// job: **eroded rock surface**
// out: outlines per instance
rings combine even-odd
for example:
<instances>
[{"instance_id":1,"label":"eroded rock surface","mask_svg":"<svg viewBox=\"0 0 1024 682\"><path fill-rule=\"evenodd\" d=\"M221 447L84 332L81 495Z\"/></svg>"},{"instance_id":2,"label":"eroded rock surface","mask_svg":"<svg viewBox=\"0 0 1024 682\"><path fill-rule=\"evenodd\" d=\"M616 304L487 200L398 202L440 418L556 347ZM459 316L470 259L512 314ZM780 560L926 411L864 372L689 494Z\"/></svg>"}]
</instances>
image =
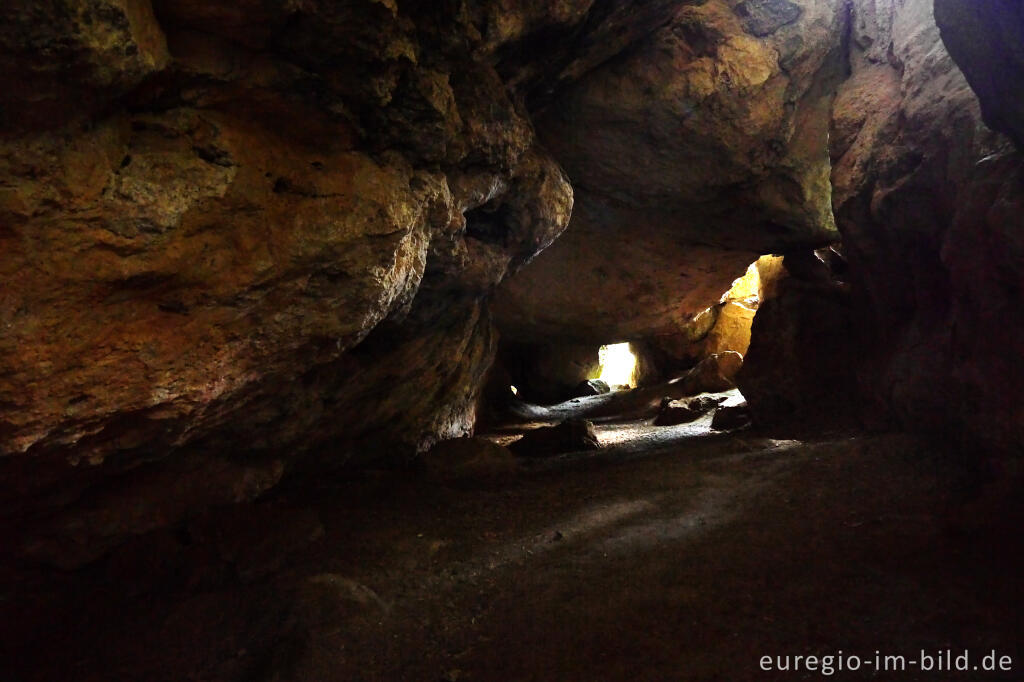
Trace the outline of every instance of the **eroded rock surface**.
<instances>
[{"instance_id":1,"label":"eroded rock surface","mask_svg":"<svg viewBox=\"0 0 1024 682\"><path fill-rule=\"evenodd\" d=\"M1020 370L1007 359L1019 355L1019 331L1024 329L1018 310L1019 267L1024 251L1014 234L1021 215L1012 208L1021 202L1020 159L1006 139L989 131L982 122L977 97L945 49L928 1L916 0L898 5L867 1L855 3L851 52L852 77L839 88L833 124L833 193L837 220L850 266L858 348L859 384L868 401L871 420L939 433L979 446L1008 450L1021 441ZM987 52L1002 55L988 66L999 71L1002 82L1015 82L1010 64L1016 49L999 45L1013 27L1012 22L973 42L964 64L970 74ZM993 16L997 3L936 2L941 16L950 17L955 5L975 17L961 27L945 26L945 36L956 56L964 47L956 42ZM1006 100L979 87L986 109L1007 116L1003 129L1012 132Z\"/></svg>"},{"instance_id":2,"label":"eroded rock surface","mask_svg":"<svg viewBox=\"0 0 1024 682\"><path fill-rule=\"evenodd\" d=\"M318 470L352 461L406 457L438 440L471 432L480 382L497 346L484 300L497 283L553 240L568 223L573 193L557 163L535 141L531 123L498 69L499 50L552 22L568 30L589 17L587 3L561 17L523 20L495 34L493 10L453 14L447 22L430 10L387 3L199 3L163 0L156 2L8 3L0 36L5 131L0 137L0 330L0 469L7 530L31 539L5 543L5 549L65 565L90 560L120 538L153 530L213 503L233 503L264 493L289 470ZM89 514L62 511L70 505L89 507Z\"/></svg>"},{"instance_id":3,"label":"eroded rock surface","mask_svg":"<svg viewBox=\"0 0 1024 682\"><path fill-rule=\"evenodd\" d=\"M549 105L537 123L541 137L565 167L577 192L572 224L565 234L499 290L498 313L504 331L525 338L563 338L600 343L679 333L696 314L713 304L760 254L802 245L820 246L837 239L829 201L827 141L830 97L829 79L840 66L839 49L844 15L829 2L788 3L781 13L760 2L731 3L713 0L696 7L682 7L672 21L630 52L591 72Z\"/></svg>"}]
</instances>

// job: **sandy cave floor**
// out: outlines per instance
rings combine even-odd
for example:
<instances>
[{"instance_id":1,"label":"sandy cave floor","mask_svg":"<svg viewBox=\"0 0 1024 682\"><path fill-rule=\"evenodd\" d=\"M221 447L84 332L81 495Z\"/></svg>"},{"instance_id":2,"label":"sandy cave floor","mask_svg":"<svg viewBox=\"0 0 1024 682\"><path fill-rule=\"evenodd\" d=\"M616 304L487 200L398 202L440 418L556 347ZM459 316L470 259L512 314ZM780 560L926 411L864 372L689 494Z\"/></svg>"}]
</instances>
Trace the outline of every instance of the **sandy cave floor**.
<instances>
[{"instance_id":1,"label":"sandy cave floor","mask_svg":"<svg viewBox=\"0 0 1024 682\"><path fill-rule=\"evenodd\" d=\"M1004 483L982 484L948 455L902 435L834 436L802 441L768 439L750 430L716 435L700 424L656 430L636 420L599 426L604 451L535 461L523 473L503 479L443 485L405 474L365 472L345 481L321 481L316 489L287 490L224 523L235 530L229 545L191 540L166 577L153 566L153 584L127 584L113 566L153 560L151 545L128 549L85 578L64 579L46 635L31 643L6 642L11 680L486 680L749 680L820 679L819 673L765 673L758 667L761 655L851 653L917 654L920 649L968 649L980 656L994 649L1014 657L1015 674L842 673L835 679L1024 679L1021 504Z\"/></svg>"}]
</instances>

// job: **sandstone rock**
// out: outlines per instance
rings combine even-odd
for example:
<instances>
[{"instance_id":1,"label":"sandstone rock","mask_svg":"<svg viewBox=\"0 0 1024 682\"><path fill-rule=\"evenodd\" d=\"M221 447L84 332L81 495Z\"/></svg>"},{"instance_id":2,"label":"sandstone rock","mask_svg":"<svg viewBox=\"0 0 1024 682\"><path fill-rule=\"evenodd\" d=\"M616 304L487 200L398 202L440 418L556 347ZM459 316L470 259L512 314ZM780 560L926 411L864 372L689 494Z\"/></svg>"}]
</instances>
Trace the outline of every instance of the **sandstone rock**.
<instances>
[{"instance_id":1,"label":"sandstone rock","mask_svg":"<svg viewBox=\"0 0 1024 682\"><path fill-rule=\"evenodd\" d=\"M802 10L801 6L787 0L745 0L737 5L737 12L742 19L747 30L754 35L761 37L770 35L786 25L794 22L801 16Z\"/></svg>"},{"instance_id":2,"label":"sandstone rock","mask_svg":"<svg viewBox=\"0 0 1024 682\"><path fill-rule=\"evenodd\" d=\"M498 288L500 326L514 342L600 345L614 339L705 341L738 310L705 312L757 254L815 248L835 241L831 208L844 238L852 297L822 282L779 285L774 304L755 318L749 398L755 418L818 410L851 394L849 372L856 371L861 399L897 425L950 434L1007 451L1024 440L1019 352L1021 156L983 124L976 97L943 48L928 2L788 0L517 3L259 2L13 0L0 9L0 482L4 548L21 559L71 568L94 560L127 538L145 538L214 506L245 503L263 495L282 479L387 457L404 462L440 440L472 433L480 385L498 345L487 298ZM1003 1L937 0L946 39L980 94L987 121L1020 140L1022 122L1011 75L1019 73L1019 16ZM719 353L672 388L694 392L729 385L739 354ZM843 56L851 69L833 99ZM580 189L576 199L561 162Z\"/></svg>"},{"instance_id":3,"label":"sandstone rock","mask_svg":"<svg viewBox=\"0 0 1024 682\"><path fill-rule=\"evenodd\" d=\"M725 351L725 352L708 356L682 378L679 382L685 395L694 395L705 392L711 393L728 391L736 387L735 378L744 363L743 357L735 351Z\"/></svg>"},{"instance_id":4,"label":"sandstone rock","mask_svg":"<svg viewBox=\"0 0 1024 682\"><path fill-rule=\"evenodd\" d=\"M750 343L750 329L760 301L770 295L779 277L783 276L783 257L767 255L760 258L749 266L744 276L736 280L722 298L720 303L711 309L715 312L714 323L700 342L687 350L686 355L699 360L708 355L732 350L745 356Z\"/></svg>"},{"instance_id":5,"label":"sandstone rock","mask_svg":"<svg viewBox=\"0 0 1024 682\"><path fill-rule=\"evenodd\" d=\"M791 278L780 283L778 295L763 302L754 320L751 346L736 379L755 422L760 425L775 427L816 424L830 426L849 423L856 416L857 390L851 359L856 356L853 325L848 295L839 287L828 284L812 284Z\"/></svg>"},{"instance_id":6,"label":"sandstone rock","mask_svg":"<svg viewBox=\"0 0 1024 682\"><path fill-rule=\"evenodd\" d=\"M42 135L31 145L9 143L4 150L2 170L19 188L0 209L8 219L6 278L17 278L18 287L8 288L4 303L7 332L0 341L7 361L0 398L5 403L3 449L11 452L44 451L74 445L77 457L98 465L110 451L128 449L149 430L173 443L187 430L193 438L225 418L233 397L251 393L261 379L328 361L365 338L374 325L411 300L423 275L433 219L456 208L442 178L415 172L408 165L382 166L364 155L322 145L317 150L258 131L231 115L178 109L165 114L127 117L99 127L60 152L61 138ZM113 424L121 414L138 414L132 437ZM67 289L55 297L54 277ZM294 302L289 308L280 305L283 296Z\"/></svg>"},{"instance_id":7,"label":"sandstone rock","mask_svg":"<svg viewBox=\"0 0 1024 682\"><path fill-rule=\"evenodd\" d=\"M715 325L709 333L705 343L704 352L714 354L730 351L745 355L750 344L750 329L757 311L755 306L737 301L729 301L721 306Z\"/></svg>"},{"instance_id":8,"label":"sandstone rock","mask_svg":"<svg viewBox=\"0 0 1024 682\"><path fill-rule=\"evenodd\" d=\"M581 419L570 419L556 426L539 428L528 432L519 440L510 445L509 449L517 455L529 457L549 456L564 453L599 449L600 445L592 422Z\"/></svg>"},{"instance_id":9,"label":"sandstone rock","mask_svg":"<svg viewBox=\"0 0 1024 682\"><path fill-rule=\"evenodd\" d=\"M86 116L138 85L146 78L167 66L169 58L165 36L155 17L150 1L87 0L76 2L65 0L11 0L0 7L0 129L6 131L44 128Z\"/></svg>"},{"instance_id":10,"label":"sandstone rock","mask_svg":"<svg viewBox=\"0 0 1024 682\"><path fill-rule=\"evenodd\" d=\"M662 406L657 416L653 422L655 426L669 426L689 423L703 416L702 412L691 408L681 401L669 401Z\"/></svg>"},{"instance_id":11,"label":"sandstone rock","mask_svg":"<svg viewBox=\"0 0 1024 682\"><path fill-rule=\"evenodd\" d=\"M655 426L668 426L692 422L704 415L722 402L725 398L710 396L698 396L691 398L676 400L664 399L658 414L654 421Z\"/></svg>"},{"instance_id":12,"label":"sandstone rock","mask_svg":"<svg viewBox=\"0 0 1024 682\"><path fill-rule=\"evenodd\" d=\"M741 404L718 407L713 416L711 424L711 429L719 431L725 431L737 429L749 425L751 421L749 409L746 403Z\"/></svg>"},{"instance_id":13,"label":"sandstone rock","mask_svg":"<svg viewBox=\"0 0 1024 682\"><path fill-rule=\"evenodd\" d=\"M783 260L783 265L787 273L799 280L814 284L828 285L834 281L828 264L812 250L800 250L787 253Z\"/></svg>"},{"instance_id":14,"label":"sandstone rock","mask_svg":"<svg viewBox=\"0 0 1024 682\"><path fill-rule=\"evenodd\" d=\"M687 399L683 402L692 409L706 413L726 401L727 397L719 395L700 395Z\"/></svg>"},{"instance_id":15,"label":"sandstone rock","mask_svg":"<svg viewBox=\"0 0 1024 682\"><path fill-rule=\"evenodd\" d=\"M750 328L760 300L770 295L778 278L784 274L781 256L766 255L751 264L743 276L735 281L718 303L701 312L684 326L681 333L656 336L636 345L645 350L647 355L657 357L662 370L660 376L671 376L680 370L693 366L709 355L726 351L734 351L744 355L750 343Z\"/></svg>"},{"instance_id":16,"label":"sandstone rock","mask_svg":"<svg viewBox=\"0 0 1024 682\"><path fill-rule=\"evenodd\" d=\"M1024 258L1024 154L1005 153L984 159L977 165L971 183L966 186L941 254L943 264L949 268L950 282L954 292L950 314L948 347L943 350L953 358L951 377L958 389L958 400L943 412L957 431L955 435L965 446L978 441L1001 456L1014 451L1024 435L1024 369L1018 359L1024 351L1024 318L1019 310L1020 292L1024 291L1020 265ZM940 425L936 419L928 425L948 433L949 425Z\"/></svg>"},{"instance_id":17,"label":"sandstone rock","mask_svg":"<svg viewBox=\"0 0 1024 682\"><path fill-rule=\"evenodd\" d=\"M1015 289L992 286L991 275L1003 279L1023 252L1003 231L1008 223L985 218L1014 203L1020 191L1008 178L1015 164L1009 144L983 126L977 98L943 46L929 1L917 0L893 6L865 1L853 3L855 36L851 53L852 77L838 90L833 125L833 202L850 270L855 316L857 382L865 403L865 416L874 424L915 429L970 443L970 447L1003 449L1021 437L1021 420L1016 407L1014 370L997 358L1013 355L1006 345L985 346L987 340L1014 336L1022 327L1015 316L1001 313L1017 308ZM1012 83L1016 48L1001 46L1016 28L1013 21L987 29L982 40L977 29L1001 15L996 3L934 3L946 37L979 88L987 116L1001 117L1011 110L1002 85L984 82L984 73L1000 73L999 83ZM980 160L1000 158L1001 172ZM979 60L991 60L993 71L985 71ZM967 310L988 310L983 320ZM1013 131L1002 118L1003 130Z\"/></svg>"},{"instance_id":18,"label":"sandstone rock","mask_svg":"<svg viewBox=\"0 0 1024 682\"><path fill-rule=\"evenodd\" d=\"M288 471L299 474L381 457L408 458L440 439L471 433L479 387L497 342L484 301L502 277L520 267L564 229L572 207L572 190L556 162L536 144L531 125L466 16L441 26L435 13L383 3L277 5L161 0L153 14L147 2L114 2L5 4L0 35L4 127L23 134L0 136L0 329L0 504L48 523L4 519L4 530L33 539L8 543L12 551L67 566L90 560L126 537L172 524L211 505L256 498ZM275 463L264 485L246 484L267 461ZM133 508L131 485L146 493L144 503ZM127 490L107 490L114 479Z\"/></svg>"},{"instance_id":19,"label":"sandstone rock","mask_svg":"<svg viewBox=\"0 0 1024 682\"><path fill-rule=\"evenodd\" d=\"M633 49L628 56L597 68L550 104L538 124L541 137L566 168L577 187L573 224L562 237L498 290L496 309L502 332L529 341L570 335L579 342L605 343L610 339L678 335L695 315L712 305L759 254L799 245L822 246L837 239L828 198L829 161L826 154L830 99L814 75L841 67L835 53L841 17L830 2L803 2L796 14L783 9L784 20L767 33L761 29L777 3L747 2L734 7L723 0L712 0L698 7L682 7L672 22ZM747 33L752 21L761 37Z\"/></svg>"}]
</instances>

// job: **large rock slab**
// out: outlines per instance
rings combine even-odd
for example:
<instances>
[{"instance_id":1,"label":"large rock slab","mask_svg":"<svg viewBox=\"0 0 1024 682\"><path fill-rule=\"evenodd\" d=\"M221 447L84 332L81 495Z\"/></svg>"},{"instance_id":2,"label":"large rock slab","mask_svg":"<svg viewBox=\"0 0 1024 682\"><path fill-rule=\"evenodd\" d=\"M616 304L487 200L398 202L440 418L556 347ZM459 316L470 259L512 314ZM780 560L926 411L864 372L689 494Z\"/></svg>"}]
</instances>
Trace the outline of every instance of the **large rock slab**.
<instances>
[{"instance_id":1,"label":"large rock slab","mask_svg":"<svg viewBox=\"0 0 1024 682\"><path fill-rule=\"evenodd\" d=\"M827 141L830 97L828 78L840 69L839 50L843 15L828 2L787 3L786 17L766 28L765 3L734 3L712 0L697 7L682 7L669 23L623 56L592 71L550 104L538 121L539 135L565 167L576 188L576 210L567 233L500 289L496 309L504 333L525 339L560 338L599 343L678 333L696 314L712 305L760 254L803 245L821 246L837 238L829 201Z\"/></svg>"}]
</instances>

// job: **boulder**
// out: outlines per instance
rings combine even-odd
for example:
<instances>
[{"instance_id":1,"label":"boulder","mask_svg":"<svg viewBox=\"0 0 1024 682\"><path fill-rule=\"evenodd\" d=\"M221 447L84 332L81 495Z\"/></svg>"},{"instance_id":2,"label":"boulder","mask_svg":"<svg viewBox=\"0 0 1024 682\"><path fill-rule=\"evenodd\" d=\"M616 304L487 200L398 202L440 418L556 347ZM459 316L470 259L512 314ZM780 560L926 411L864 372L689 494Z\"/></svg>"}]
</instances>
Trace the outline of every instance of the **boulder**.
<instances>
[{"instance_id":1,"label":"boulder","mask_svg":"<svg viewBox=\"0 0 1024 682\"><path fill-rule=\"evenodd\" d=\"M611 392L611 388L605 381L598 379L590 379L579 384L575 392L577 397L591 396L596 395L602 395Z\"/></svg>"},{"instance_id":2,"label":"boulder","mask_svg":"<svg viewBox=\"0 0 1024 682\"><path fill-rule=\"evenodd\" d=\"M663 399L659 412L653 423L657 426L669 426L692 422L708 413L723 401L724 397L707 395L677 400L672 400L668 398Z\"/></svg>"},{"instance_id":3,"label":"boulder","mask_svg":"<svg viewBox=\"0 0 1024 682\"><path fill-rule=\"evenodd\" d=\"M663 403L653 423L656 426L670 426L693 422L701 417L704 413L698 410L692 409L683 401L668 401Z\"/></svg>"},{"instance_id":4,"label":"boulder","mask_svg":"<svg viewBox=\"0 0 1024 682\"><path fill-rule=\"evenodd\" d=\"M743 357L735 351L727 351L711 355L702 360L698 365L689 371L679 382L685 395L694 395L705 392L712 393L723 392L736 388L735 379L744 363Z\"/></svg>"},{"instance_id":5,"label":"boulder","mask_svg":"<svg viewBox=\"0 0 1024 682\"><path fill-rule=\"evenodd\" d=\"M718 407L713 416L711 424L712 429L718 431L726 431L741 428L751 423L750 411L746 402L741 404Z\"/></svg>"},{"instance_id":6,"label":"boulder","mask_svg":"<svg viewBox=\"0 0 1024 682\"><path fill-rule=\"evenodd\" d=\"M509 449L517 455L528 457L541 457L570 452L575 452L600 449L600 445L592 422L582 419L570 419L555 426L539 428L528 432L519 440L510 445Z\"/></svg>"}]
</instances>

